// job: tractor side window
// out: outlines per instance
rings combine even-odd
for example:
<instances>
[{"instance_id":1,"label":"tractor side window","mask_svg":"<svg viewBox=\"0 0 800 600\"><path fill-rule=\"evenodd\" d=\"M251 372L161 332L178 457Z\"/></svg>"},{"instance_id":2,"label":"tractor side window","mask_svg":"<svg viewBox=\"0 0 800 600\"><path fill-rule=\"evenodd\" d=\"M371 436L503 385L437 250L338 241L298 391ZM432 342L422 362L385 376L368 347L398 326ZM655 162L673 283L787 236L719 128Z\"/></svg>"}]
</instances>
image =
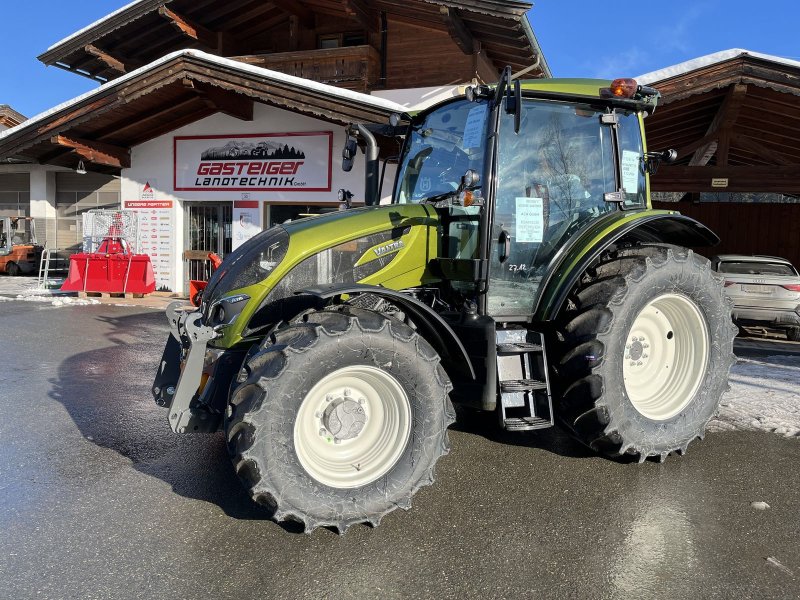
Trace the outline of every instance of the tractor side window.
<instances>
[{"instance_id":1,"label":"tractor side window","mask_svg":"<svg viewBox=\"0 0 800 600\"><path fill-rule=\"evenodd\" d=\"M618 136L620 152L621 183L625 193L624 208L637 208L646 206L646 180L643 156L643 147L639 117L636 113L625 113L621 111L616 111L619 117Z\"/></svg>"},{"instance_id":2,"label":"tractor side window","mask_svg":"<svg viewBox=\"0 0 800 600\"><path fill-rule=\"evenodd\" d=\"M590 221L616 208L604 200L604 193L616 190L615 168L611 128L601 123L601 112L587 106L532 100L524 100L520 133L514 133L513 118L501 118L498 154L497 185L490 268L489 311L492 316L521 317L531 315L541 281L557 252Z\"/></svg>"}]
</instances>

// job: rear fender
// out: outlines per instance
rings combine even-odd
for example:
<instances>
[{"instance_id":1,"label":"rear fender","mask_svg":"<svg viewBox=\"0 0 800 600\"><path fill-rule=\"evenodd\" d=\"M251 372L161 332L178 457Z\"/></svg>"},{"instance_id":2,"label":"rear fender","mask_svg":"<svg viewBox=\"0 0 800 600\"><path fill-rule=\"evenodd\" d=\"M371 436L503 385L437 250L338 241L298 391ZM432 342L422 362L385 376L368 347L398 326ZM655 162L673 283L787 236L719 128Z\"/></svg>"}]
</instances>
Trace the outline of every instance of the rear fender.
<instances>
[{"instance_id":1,"label":"rear fender","mask_svg":"<svg viewBox=\"0 0 800 600\"><path fill-rule=\"evenodd\" d=\"M719 243L720 239L713 231L692 218L669 211L646 211L623 219L617 224L595 236L589 235L580 236L572 247L568 249L557 267L553 276L547 281L535 315L536 321L552 321L557 317L565 303L569 294L585 271L605 252L613 245L622 242L655 243L664 243L687 247L698 247L713 246Z\"/></svg>"}]
</instances>

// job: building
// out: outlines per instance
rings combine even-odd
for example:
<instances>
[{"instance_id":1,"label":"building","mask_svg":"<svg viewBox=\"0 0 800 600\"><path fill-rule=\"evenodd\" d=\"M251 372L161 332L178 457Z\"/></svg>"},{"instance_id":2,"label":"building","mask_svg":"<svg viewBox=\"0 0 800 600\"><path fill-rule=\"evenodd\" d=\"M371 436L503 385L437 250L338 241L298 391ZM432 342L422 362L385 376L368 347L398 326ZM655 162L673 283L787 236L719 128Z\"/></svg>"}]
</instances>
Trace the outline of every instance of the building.
<instances>
[{"instance_id":1,"label":"building","mask_svg":"<svg viewBox=\"0 0 800 600\"><path fill-rule=\"evenodd\" d=\"M207 252L228 253L244 238L269 225L308 214L338 209L338 188L350 189L359 200L363 186L363 164L344 174L336 160L350 122L385 123L391 114L456 93L464 83L495 81L506 64L529 77L549 76L549 70L526 16L531 4L517 1L382 0L302 1L203 0L137 0L52 46L38 58L43 62L101 82L98 88L0 134L0 169L27 163L31 180L39 181L30 201L30 214L46 222L47 244L53 247L75 246L80 238L80 214L89 208L119 206L141 211L140 248L151 255L161 289L184 291L188 278L207 275Z\"/></svg>"},{"instance_id":2,"label":"building","mask_svg":"<svg viewBox=\"0 0 800 600\"><path fill-rule=\"evenodd\" d=\"M663 164L651 179L655 207L677 210L704 223L721 237L721 244L714 248L697 249L703 253L765 254L785 257L800 267L800 73L800 61L739 49L731 49L700 57L639 77L640 81L658 89L663 96L657 111L645 121L649 148L656 150L676 149L678 157L674 164Z\"/></svg>"}]
</instances>

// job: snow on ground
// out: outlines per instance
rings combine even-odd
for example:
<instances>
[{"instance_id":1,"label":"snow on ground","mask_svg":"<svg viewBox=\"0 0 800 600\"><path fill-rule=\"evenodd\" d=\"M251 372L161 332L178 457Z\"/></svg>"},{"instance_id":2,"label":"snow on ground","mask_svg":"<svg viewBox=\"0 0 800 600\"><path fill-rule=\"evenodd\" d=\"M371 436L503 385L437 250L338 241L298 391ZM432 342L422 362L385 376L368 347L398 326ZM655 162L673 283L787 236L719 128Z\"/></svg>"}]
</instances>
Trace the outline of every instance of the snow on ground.
<instances>
[{"instance_id":1,"label":"snow on ground","mask_svg":"<svg viewBox=\"0 0 800 600\"><path fill-rule=\"evenodd\" d=\"M786 437L800 437L800 355L781 355L761 358L740 358L731 370L730 380L731 388L724 396L721 403L719 416L711 422L709 428L713 431L720 431L740 429L769 431Z\"/></svg>"},{"instance_id":2,"label":"snow on ground","mask_svg":"<svg viewBox=\"0 0 800 600\"><path fill-rule=\"evenodd\" d=\"M97 299L81 299L60 294L52 288L42 288L38 286L37 277L0 277L0 301L8 301L12 300L32 302L48 303L56 307L67 306L82 306L100 304ZM57 283L55 279L47 283Z\"/></svg>"}]
</instances>

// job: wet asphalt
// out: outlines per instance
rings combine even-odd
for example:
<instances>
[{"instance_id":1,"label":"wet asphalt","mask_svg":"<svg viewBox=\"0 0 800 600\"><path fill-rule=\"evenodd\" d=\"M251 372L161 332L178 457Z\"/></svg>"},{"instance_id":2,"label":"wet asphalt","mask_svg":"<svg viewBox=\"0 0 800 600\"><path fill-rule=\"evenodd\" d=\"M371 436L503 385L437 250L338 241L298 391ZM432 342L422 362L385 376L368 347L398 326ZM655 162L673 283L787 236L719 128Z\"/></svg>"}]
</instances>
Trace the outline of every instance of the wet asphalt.
<instances>
[{"instance_id":1,"label":"wet asphalt","mask_svg":"<svg viewBox=\"0 0 800 600\"><path fill-rule=\"evenodd\" d=\"M461 420L451 431L452 453L438 464L436 485L419 491L411 511L391 513L377 529L357 525L343 537L324 529L307 535L269 521L241 489L229 463L221 435L177 436L170 432L164 412L152 402L148 388L168 332L162 311L116 306L55 307L35 302L0 301L0 566L0 597L19 599L236 598L800 598L800 440L753 432L714 433L690 447L686 456L641 465L616 462L595 456L555 429L533 434L505 434L472 419ZM765 501L770 508L758 511L750 504Z\"/></svg>"}]
</instances>

